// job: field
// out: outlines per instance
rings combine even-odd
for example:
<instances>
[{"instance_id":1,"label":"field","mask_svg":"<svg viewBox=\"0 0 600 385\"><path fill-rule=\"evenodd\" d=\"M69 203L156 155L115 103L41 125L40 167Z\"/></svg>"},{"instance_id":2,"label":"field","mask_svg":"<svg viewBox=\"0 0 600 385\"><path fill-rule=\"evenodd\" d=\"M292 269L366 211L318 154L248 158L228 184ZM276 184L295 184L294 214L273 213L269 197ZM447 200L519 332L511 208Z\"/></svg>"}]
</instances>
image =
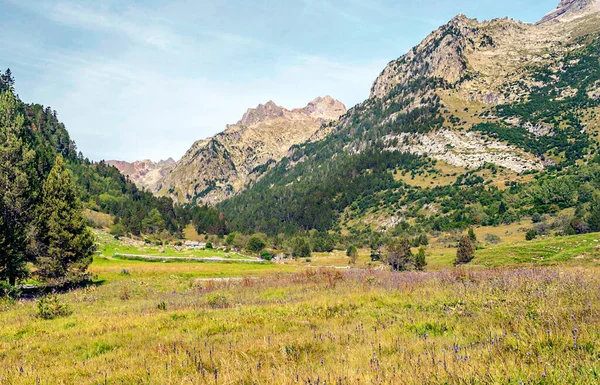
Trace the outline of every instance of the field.
<instances>
[{"instance_id":1,"label":"field","mask_svg":"<svg viewBox=\"0 0 600 385\"><path fill-rule=\"evenodd\" d=\"M228 252L218 249L194 249L176 250L175 246L171 245L164 246L157 246L138 244L123 244L116 240L112 237L105 233L97 231L95 233L99 241L98 249L104 257L117 257L125 255L151 256L164 257L214 258L233 259L245 259L250 260L250 257L234 252Z\"/></svg>"},{"instance_id":2,"label":"field","mask_svg":"<svg viewBox=\"0 0 600 385\"><path fill-rule=\"evenodd\" d=\"M452 269L450 253L430 257L431 270L421 273L393 273L378 267L369 268L364 249L355 269L330 269L307 265L347 267L347 260L342 252L312 256L311 261L300 260L284 264L153 263L96 257L90 271L97 275L96 285L57 295L60 302L68 305L72 313L48 321L37 316L37 299L0 302L0 384L400 384L591 384L600 382L600 265L597 259L597 234L503 244L478 251L473 267Z\"/></svg>"}]
</instances>

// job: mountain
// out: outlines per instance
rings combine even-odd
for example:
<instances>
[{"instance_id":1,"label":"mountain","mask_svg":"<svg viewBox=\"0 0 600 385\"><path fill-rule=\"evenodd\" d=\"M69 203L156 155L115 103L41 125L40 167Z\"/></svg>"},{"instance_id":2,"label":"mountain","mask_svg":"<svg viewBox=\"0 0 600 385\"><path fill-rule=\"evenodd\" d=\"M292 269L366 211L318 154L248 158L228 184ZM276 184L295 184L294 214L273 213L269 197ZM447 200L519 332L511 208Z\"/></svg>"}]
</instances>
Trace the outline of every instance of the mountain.
<instances>
[{"instance_id":1,"label":"mountain","mask_svg":"<svg viewBox=\"0 0 600 385\"><path fill-rule=\"evenodd\" d=\"M375 230L414 231L439 231L479 224L510 223L534 212L544 213L568 207L579 207L584 212L589 190L600 188L588 175L596 175L600 106L600 13L599 0L561 1L556 10L534 25L505 18L482 22L460 15L433 32L406 54L388 64L374 83L369 98L346 113L335 123L321 128L310 141L294 147L291 152L249 189L219 205L235 229L273 234L308 230L331 231L353 234Z\"/></svg>"},{"instance_id":2,"label":"mountain","mask_svg":"<svg viewBox=\"0 0 600 385\"><path fill-rule=\"evenodd\" d=\"M128 162L115 160L105 161L108 165L116 167L122 174L126 176L140 188L144 188L151 191L155 190L157 184L163 177L169 173L176 163L171 157L169 159L156 162L149 160L145 160L133 162Z\"/></svg>"},{"instance_id":3,"label":"mountain","mask_svg":"<svg viewBox=\"0 0 600 385\"><path fill-rule=\"evenodd\" d=\"M169 195L179 202L216 203L241 191L250 183L260 178L262 174L284 157L292 146L305 142L324 124L337 119L346 112L346 107L340 102L330 96L315 98L304 108L288 110L270 101L246 112L236 124L227 126L225 131L213 137L196 142L178 162L156 184L154 191L161 195Z\"/></svg>"},{"instance_id":4,"label":"mountain","mask_svg":"<svg viewBox=\"0 0 600 385\"><path fill-rule=\"evenodd\" d=\"M593 12L600 11L600 2L597 0L562 0L556 9L545 16L538 24L549 22L551 21L558 22L573 19L571 18L581 17Z\"/></svg>"}]
</instances>

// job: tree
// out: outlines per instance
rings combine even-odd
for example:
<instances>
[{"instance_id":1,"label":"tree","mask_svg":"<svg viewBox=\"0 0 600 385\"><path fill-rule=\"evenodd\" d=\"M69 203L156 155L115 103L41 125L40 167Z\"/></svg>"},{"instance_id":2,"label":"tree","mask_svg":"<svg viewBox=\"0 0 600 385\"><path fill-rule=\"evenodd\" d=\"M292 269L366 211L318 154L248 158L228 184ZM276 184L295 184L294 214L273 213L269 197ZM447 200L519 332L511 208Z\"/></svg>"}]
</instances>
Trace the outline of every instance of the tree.
<instances>
[{"instance_id":1,"label":"tree","mask_svg":"<svg viewBox=\"0 0 600 385\"><path fill-rule=\"evenodd\" d=\"M148 214L142 221L142 225L144 229L148 233L152 234L154 233L158 233L165 229L165 222L163 217L157 208L153 208Z\"/></svg>"},{"instance_id":2,"label":"tree","mask_svg":"<svg viewBox=\"0 0 600 385\"><path fill-rule=\"evenodd\" d=\"M298 236L293 241L292 256L295 258L309 258L311 255L311 249L308 240L304 237Z\"/></svg>"},{"instance_id":3,"label":"tree","mask_svg":"<svg viewBox=\"0 0 600 385\"><path fill-rule=\"evenodd\" d=\"M589 213L587 220L587 223L591 232L600 232L600 197L596 196L590 204Z\"/></svg>"},{"instance_id":4,"label":"tree","mask_svg":"<svg viewBox=\"0 0 600 385\"><path fill-rule=\"evenodd\" d=\"M406 271L414 269L414 260L413 255L411 249L411 243L407 239L403 238L402 239L393 241L386 246L385 255L385 261L391 266L393 270L398 271Z\"/></svg>"},{"instance_id":5,"label":"tree","mask_svg":"<svg viewBox=\"0 0 600 385\"><path fill-rule=\"evenodd\" d=\"M473 228L469 228L468 231L468 235L472 243L475 244L477 242L477 238Z\"/></svg>"},{"instance_id":6,"label":"tree","mask_svg":"<svg viewBox=\"0 0 600 385\"><path fill-rule=\"evenodd\" d=\"M8 280L9 284L14 286L17 280L24 278L28 275L26 264L28 260L28 251L27 253L29 222L28 215L31 211L34 195L32 184L35 172L32 168L32 164L35 154L19 136L24 125L24 118L22 114L17 113L18 101L11 91L0 94L0 280Z\"/></svg>"},{"instance_id":7,"label":"tree","mask_svg":"<svg viewBox=\"0 0 600 385\"><path fill-rule=\"evenodd\" d=\"M469 236L463 236L459 241L457 253L455 261L455 266L463 264L467 264L473 260L475 251L473 245Z\"/></svg>"},{"instance_id":8,"label":"tree","mask_svg":"<svg viewBox=\"0 0 600 385\"><path fill-rule=\"evenodd\" d=\"M35 273L43 280L61 283L79 281L87 277L86 271L92 260L92 256L95 250L95 240L93 235L87 227L82 214L82 206L78 198L72 175L66 167L62 156L58 155L52 169L43 184L36 218L34 222L35 228L35 247L37 258L36 264L38 269Z\"/></svg>"},{"instance_id":9,"label":"tree","mask_svg":"<svg viewBox=\"0 0 600 385\"><path fill-rule=\"evenodd\" d=\"M258 235L253 235L248 241L247 245L246 246L247 250L253 253L258 254L265 248L266 244L266 243L262 237Z\"/></svg>"},{"instance_id":10,"label":"tree","mask_svg":"<svg viewBox=\"0 0 600 385\"><path fill-rule=\"evenodd\" d=\"M421 246L416 256L415 257L415 266L416 270L420 271L424 271L427 264L426 259L426 251L424 246Z\"/></svg>"},{"instance_id":11,"label":"tree","mask_svg":"<svg viewBox=\"0 0 600 385\"><path fill-rule=\"evenodd\" d=\"M346 254L350 259L349 263L353 265L357 263L356 262L358 257L358 249L354 245L349 247Z\"/></svg>"}]
</instances>

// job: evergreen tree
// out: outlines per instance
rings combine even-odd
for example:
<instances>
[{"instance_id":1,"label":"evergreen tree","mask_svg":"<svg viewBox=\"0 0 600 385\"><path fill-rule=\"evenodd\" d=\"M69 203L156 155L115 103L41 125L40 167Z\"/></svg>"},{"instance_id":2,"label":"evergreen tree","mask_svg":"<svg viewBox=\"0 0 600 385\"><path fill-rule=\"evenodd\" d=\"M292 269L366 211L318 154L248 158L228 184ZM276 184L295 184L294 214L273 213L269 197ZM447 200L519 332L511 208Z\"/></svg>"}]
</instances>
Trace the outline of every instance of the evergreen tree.
<instances>
[{"instance_id":1,"label":"evergreen tree","mask_svg":"<svg viewBox=\"0 0 600 385\"><path fill-rule=\"evenodd\" d=\"M350 258L350 259L349 263L353 265L357 263L356 262L358 258L358 250L355 245L348 247L346 255Z\"/></svg>"},{"instance_id":2,"label":"evergreen tree","mask_svg":"<svg viewBox=\"0 0 600 385\"><path fill-rule=\"evenodd\" d=\"M30 181L35 173L32 168L35 153L29 149L20 136L24 121L24 117L16 112L19 103L11 91L6 91L0 95L0 280L8 280L10 285L14 285L16 280L28 276L26 267L27 257L28 214L33 203L33 193Z\"/></svg>"},{"instance_id":3,"label":"evergreen tree","mask_svg":"<svg viewBox=\"0 0 600 385\"><path fill-rule=\"evenodd\" d=\"M153 234L158 233L165 229L165 222L163 217L157 208L153 208L148 214L142 221L142 225L144 229L147 233Z\"/></svg>"},{"instance_id":4,"label":"evergreen tree","mask_svg":"<svg viewBox=\"0 0 600 385\"><path fill-rule=\"evenodd\" d=\"M426 258L426 251L424 246L421 246L416 256L415 257L415 266L416 270L421 271L425 270L425 266L427 265Z\"/></svg>"},{"instance_id":5,"label":"evergreen tree","mask_svg":"<svg viewBox=\"0 0 600 385\"><path fill-rule=\"evenodd\" d=\"M469 236L463 236L459 242L457 253L455 261L455 266L462 264L467 264L473 260L475 251L473 245Z\"/></svg>"},{"instance_id":6,"label":"evergreen tree","mask_svg":"<svg viewBox=\"0 0 600 385\"><path fill-rule=\"evenodd\" d=\"M57 155L53 169L43 183L37 217L35 221L35 248L37 256L37 275L44 280L62 283L67 282L75 282L87 277L86 272L87 268L91 262L95 247L94 236L87 227L82 214L82 206L78 198L71 172L65 168L65 163L61 155Z\"/></svg>"},{"instance_id":7,"label":"evergreen tree","mask_svg":"<svg viewBox=\"0 0 600 385\"><path fill-rule=\"evenodd\" d=\"M596 196L590 204L589 214L587 219L587 223L589 228L592 232L600 232L600 196Z\"/></svg>"},{"instance_id":8,"label":"evergreen tree","mask_svg":"<svg viewBox=\"0 0 600 385\"><path fill-rule=\"evenodd\" d=\"M473 244L477 243L477 238L473 228L469 228L468 231L468 235L470 239Z\"/></svg>"}]
</instances>

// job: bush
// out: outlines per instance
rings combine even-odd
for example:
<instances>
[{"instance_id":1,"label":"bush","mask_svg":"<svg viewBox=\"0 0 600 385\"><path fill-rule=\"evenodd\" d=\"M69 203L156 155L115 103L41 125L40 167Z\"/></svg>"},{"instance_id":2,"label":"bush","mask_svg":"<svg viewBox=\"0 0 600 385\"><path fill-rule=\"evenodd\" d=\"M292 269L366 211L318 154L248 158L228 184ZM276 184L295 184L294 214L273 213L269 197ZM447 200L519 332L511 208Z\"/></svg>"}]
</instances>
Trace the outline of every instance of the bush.
<instances>
[{"instance_id":1,"label":"bush","mask_svg":"<svg viewBox=\"0 0 600 385\"><path fill-rule=\"evenodd\" d=\"M50 296L43 297L38 301L37 308L37 315L39 318L48 320L69 315L73 313L68 304L62 303L57 295L52 295Z\"/></svg>"},{"instance_id":2,"label":"bush","mask_svg":"<svg viewBox=\"0 0 600 385\"><path fill-rule=\"evenodd\" d=\"M268 251L265 250L260 253L260 255L261 259L269 261L271 261L273 257L271 253Z\"/></svg>"},{"instance_id":3,"label":"bush","mask_svg":"<svg viewBox=\"0 0 600 385\"><path fill-rule=\"evenodd\" d=\"M206 245L206 249L213 249L213 244L211 242L207 242Z\"/></svg>"},{"instance_id":4,"label":"bush","mask_svg":"<svg viewBox=\"0 0 600 385\"><path fill-rule=\"evenodd\" d=\"M455 261L455 266L463 264L467 264L471 262L474 258L475 249L474 249L473 245L469 236L463 236L459 242L457 253Z\"/></svg>"},{"instance_id":5,"label":"bush","mask_svg":"<svg viewBox=\"0 0 600 385\"><path fill-rule=\"evenodd\" d=\"M532 218L532 222L536 224L539 223L541 223L544 219L544 218L541 214L536 212L536 213L533 214Z\"/></svg>"},{"instance_id":6,"label":"bush","mask_svg":"<svg viewBox=\"0 0 600 385\"><path fill-rule=\"evenodd\" d=\"M501 243L501 239L498 235L494 234L486 234L484 237L485 241L489 243L490 244L495 245Z\"/></svg>"},{"instance_id":7,"label":"bush","mask_svg":"<svg viewBox=\"0 0 600 385\"><path fill-rule=\"evenodd\" d=\"M214 309L221 308L225 308L230 306L229 299L225 295L219 294L213 294L207 297L207 302L210 307Z\"/></svg>"},{"instance_id":8,"label":"bush","mask_svg":"<svg viewBox=\"0 0 600 385\"><path fill-rule=\"evenodd\" d=\"M537 231L534 229L529 229L526 234L526 240L529 241L534 240L538 235Z\"/></svg>"},{"instance_id":9,"label":"bush","mask_svg":"<svg viewBox=\"0 0 600 385\"><path fill-rule=\"evenodd\" d=\"M163 301L161 302L157 305L157 309L164 311L168 310L167 309L167 307L166 302Z\"/></svg>"},{"instance_id":10,"label":"bush","mask_svg":"<svg viewBox=\"0 0 600 385\"><path fill-rule=\"evenodd\" d=\"M0 281L0 298L4 297L7 298L11 298L13 299L18 297L21 295L21 291L18 287L10 285L9 283L4 281Z\"/></svg>"}]
</instances>

